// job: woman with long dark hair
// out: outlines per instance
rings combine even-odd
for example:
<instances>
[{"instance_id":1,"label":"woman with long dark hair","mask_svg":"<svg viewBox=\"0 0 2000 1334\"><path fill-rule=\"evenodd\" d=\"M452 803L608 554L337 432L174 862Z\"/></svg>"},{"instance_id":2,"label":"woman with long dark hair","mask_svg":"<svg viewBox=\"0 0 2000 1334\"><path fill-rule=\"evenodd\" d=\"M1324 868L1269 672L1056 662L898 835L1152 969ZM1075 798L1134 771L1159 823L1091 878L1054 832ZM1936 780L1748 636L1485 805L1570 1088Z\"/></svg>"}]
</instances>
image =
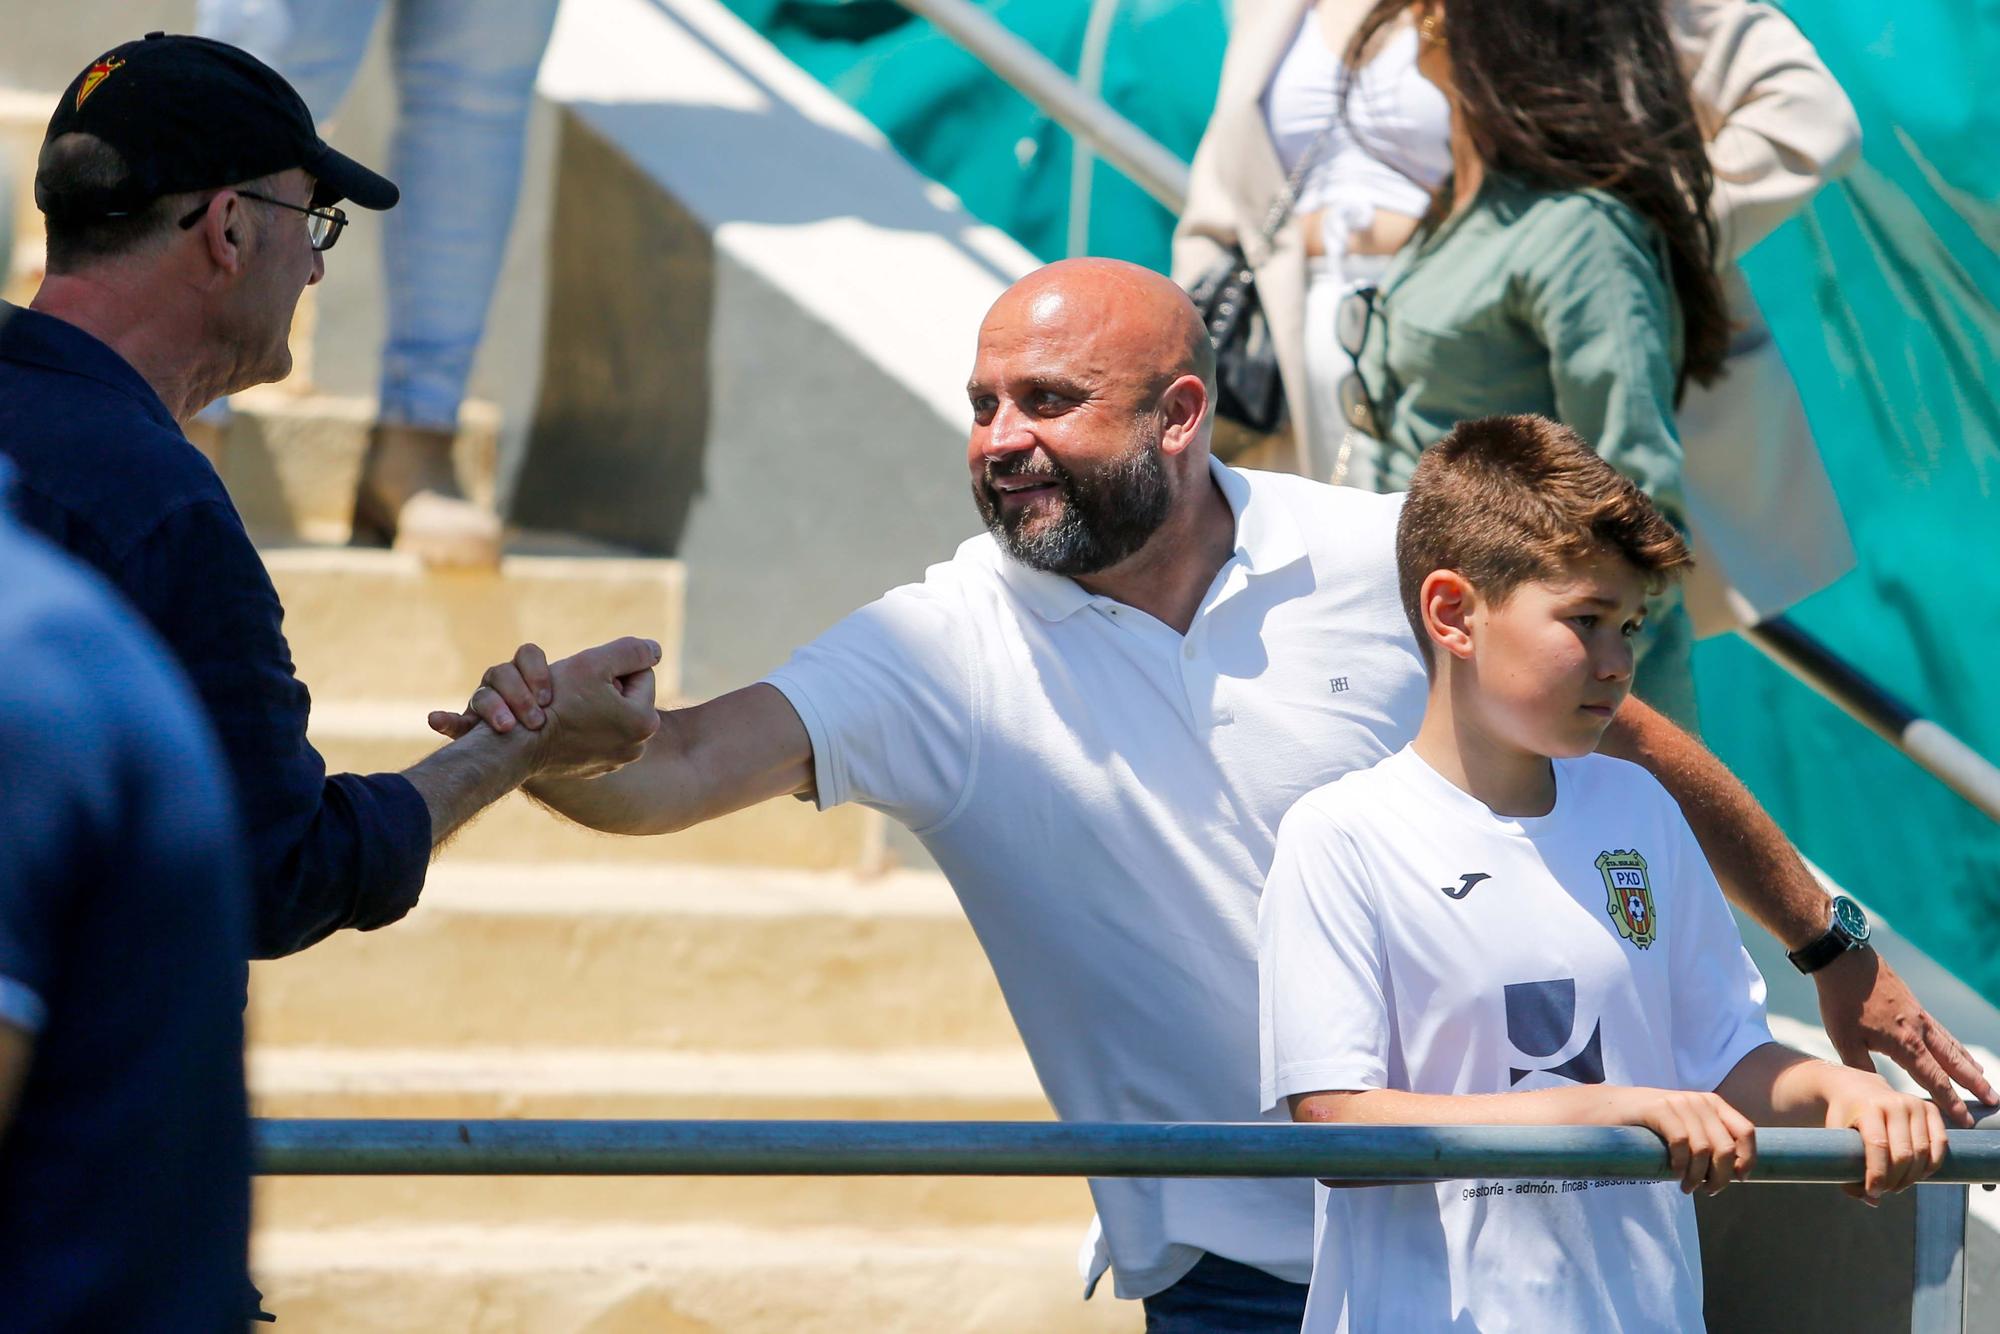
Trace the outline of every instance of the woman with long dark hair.
<instances>
[{"instance_id":1,"label":"woman with long dark hair","mask_svg":"<svg viewBox=\"0 0 2000 1334\"><path fill-rule=\"evenodd\" d=\"M1358 292L1341 308L1341 338L1356 357L1357 375L1343 391L1343 411L1358 434L1351 447L1375 451L1375 475L1385 488L1405 486L1419 453L1462 419L1506 413L1536 412L1570 424L1686 529L1674 408L1687 382L1708 383L1720 372L1730 337L1726 304L1716 273L1709 161L1659 0L1380 0L1360 23L1348 48L1347 68L1362 68L1377 38L1408 12L1417 21L1419 70L1444 93L1450 107L1452 169L1415 234L1375 289ZM1644 639L1636 692L1686 724L1694 719L1687 619L1677 602L1657 609Z\"/></svg>"}]
</instances>

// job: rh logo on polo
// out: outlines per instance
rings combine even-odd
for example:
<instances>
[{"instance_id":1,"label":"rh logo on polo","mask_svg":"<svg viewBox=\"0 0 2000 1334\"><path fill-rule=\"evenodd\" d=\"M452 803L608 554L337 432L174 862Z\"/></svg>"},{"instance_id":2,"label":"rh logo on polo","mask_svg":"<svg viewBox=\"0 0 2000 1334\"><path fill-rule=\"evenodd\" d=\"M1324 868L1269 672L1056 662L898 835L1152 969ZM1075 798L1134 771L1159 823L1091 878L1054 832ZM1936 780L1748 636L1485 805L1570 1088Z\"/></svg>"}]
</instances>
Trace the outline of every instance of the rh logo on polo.
<instances>
[{"instance_id":1,"label":"rh logo on polo","mask_svg":"<svg viewBox=\"0 0 2000 1334\"><path fill-rule=\"evenodd\" d=\"M1607 887L1607 911L1621 935L1642 949L1650 947L1657 937L1657 917L1648 879L1646 860L1636 851L1602 851L1594 861Z\"/></svg>"}]
</instances>

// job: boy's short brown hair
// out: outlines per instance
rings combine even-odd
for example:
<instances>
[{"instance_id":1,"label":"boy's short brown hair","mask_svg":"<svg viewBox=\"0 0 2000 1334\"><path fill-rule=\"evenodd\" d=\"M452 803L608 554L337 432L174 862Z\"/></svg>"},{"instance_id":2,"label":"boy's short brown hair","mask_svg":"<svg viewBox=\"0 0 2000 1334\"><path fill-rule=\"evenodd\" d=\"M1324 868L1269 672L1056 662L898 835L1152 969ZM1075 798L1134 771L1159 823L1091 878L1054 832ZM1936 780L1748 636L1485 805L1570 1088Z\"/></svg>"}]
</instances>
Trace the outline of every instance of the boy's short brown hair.
<instances>
[{"instance_id":1,"label":"boy's short brown hair","mask_svg":"<svg viewBox=\"0 0 2000 1334\"><path fill-rule=\"evenodd\" d=\"M1692 560L1681 536L1636 485L1612 468L1572 429L1537 415L1510 415L1462 421L1421 455L1398 523L1396 547L1401 600L1428 665L1433 657L1419 604L1422 582L1437 569L1457 570L1487 598L1501 602L1523 583L1557 576L1566 563L1600 552L1617 553L1640 572L1655 592L1686 571Z\"/></svg>"}]
</instances>

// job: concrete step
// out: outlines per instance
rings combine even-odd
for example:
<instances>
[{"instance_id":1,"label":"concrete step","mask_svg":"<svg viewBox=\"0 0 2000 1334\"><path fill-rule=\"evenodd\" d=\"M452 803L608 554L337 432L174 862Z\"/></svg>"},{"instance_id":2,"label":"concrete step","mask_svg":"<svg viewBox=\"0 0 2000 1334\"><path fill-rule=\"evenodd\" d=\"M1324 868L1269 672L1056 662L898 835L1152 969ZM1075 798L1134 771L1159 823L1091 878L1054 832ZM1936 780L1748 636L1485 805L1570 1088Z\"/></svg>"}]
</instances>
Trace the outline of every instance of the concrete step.
<instances>
[{"instance_id":1,"label":"concrete step","mask_svg":"<svg viewBox=\"0 0 2000 1334\"><path fill-rule=\"evenodd\" d=\"M696 864L817 870L878 870L888 864L885 817L851 805L822 814L809 804L786 799L775 800L670 835L633 837L603 834L574 825L516 794L502 800L453 840L445 857L453 864L471 859L536 863L585 860L635 867Z\"/></svg>"},{"instance_id":2,"label":"concrete step","mask_svg":"<svg viewBox=\"0 0 2000 1334\"><path fill-rule=\"evenodd\" d=\"M330 1117L1045 1120L1051 1113L1019 1047L1011 1052L916 1049L877 1054L818 1050L750 1053L652 1053L539 1049L431 1051L256 1050L250 1063L253 1098L260 1115ZM610 1221L901 1225L1088 1221L1088 1190L1077 1180L934 1178L722 1178L510 1177L366 1178L268 1178L259 1189L259 1218L283 1229L336 1227L367 1223Z\"/></svg>"},{"instance_id":3,"label":"concrete step","mask_svg":"<svg viewBox=\"0 0 2000 1334\"><path fill-rule=\"evenodd\" d=\"M785 1331L789 1334L898 1334L1138 1331L1143 1321L1138 1305L1111 1300L1107 1284L1094 1301L1083 1303L1073 1261L1081 1230L1067 1226L967 1228L758 1228L708 1224L647 1227L362 1227L322 1230L262 1229L253 1244L254 1273L282 1327L396 1332L453 1330L471 1334L587 1330L594 1334Z\"/></svg>"},{"instance_id":4,"label":"concrete step","mask_svg":"<svg viewBox=\"0 0 2000 1334\"><path fill-rule=\"evenodd\" d=\"M697 1051L823 1048L862 1053L920 1046L1018 1052L1018 1039L978 943L942 878L909 872L878 877L702 867L503 866L460 861L436 866L421 904L404 921L379 932L338 934L301 955L252 965L250 1023L257 1047L419 1048L552 1046Z\"/></svg>"},{"instance_id":5,"label":"concrete step","mask_svg":"<svg viewBox=\"0 0 2000 1334\"><path fill-rule=\"evenodd\" d=\"M376 413L374 399L310 392L308 375L296 372L283 384L257 387L234 396L217 468L253 536L261 543L292 541L343 543L350 537L354 493ZM457 473L469 496L485 506L493 503L500 413L492 404L472 399L462 405L454 452ZM294 327L293 348L310 349L311 337L300 329L314 315L314 307L302 301Z\"/></svg>"},{"instance_id":6,"label":"concrete step","mask_svg":"<svg viewBox=\"0 0 2000 1334\"><path fill-rule=\"evenodd\" d=\"M789 799L774 800L670 835L631 837L601 834L557 817L520 794L503 799L457 835L441 856L445 864L478 861L607 863L620 865L711 864L878 871L888 864L886 819L879 814L850 804L821 814L812 804ZM455 696L392 702L315 704L309 734L332 772L371 773L406 769L443 743L424 721L430 708L462 705L467 689Z\"/></svg>"},{"instance_id":7,"label":"concrete step","mask_svg":"<svg viewBox=\"0 0 2000 1334\"><path fill-rule=\"evenodd\" d=\"M537 642L555 657L629 633L660 641L664 650L659 693L668 699L677 692L685 575L679 563L660 559L508 555L497 570L434 570L404 552L324 547L268 548L262 553L286 610L285 628L298 671L318 700L399 699L463 703L487 667L509 659L521 642Z\"/></svg>"},{"instance_id":8,"label":"concrete step","mask_svg":"<svg viewBox=\"0 0 2000 1334\"><path fill-rule=\"evenodd\" d=\"M359 1049L258 1046L250 1054L249 1079L257 1114L282 1117L600 1119L1048 1120L1052 1114L1019 1044L1010 1049L907 1048L890 1051L815 1049L674 1052L608 1048L493 1047L450 1049Z\"/></svg>"}]
</instances>

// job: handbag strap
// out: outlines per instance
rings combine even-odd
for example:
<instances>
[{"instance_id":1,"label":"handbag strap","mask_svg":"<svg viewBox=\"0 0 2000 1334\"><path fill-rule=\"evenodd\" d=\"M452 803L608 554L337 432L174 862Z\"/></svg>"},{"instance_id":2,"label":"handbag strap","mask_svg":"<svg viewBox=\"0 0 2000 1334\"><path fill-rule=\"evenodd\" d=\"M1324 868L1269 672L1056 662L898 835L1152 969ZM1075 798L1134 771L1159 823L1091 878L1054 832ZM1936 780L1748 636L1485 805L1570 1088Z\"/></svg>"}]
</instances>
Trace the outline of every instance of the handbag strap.
<instances>
[{"instance_id":1,"label":"handbag strap","mask_svg":"<svg viewBox=\"0 0 2000 1334\"><path fill-rule=\"evenodd\" d=\"M1289 216L1308 172L1326 145L1336 126L1336 121L1329 120L1314 136L1290 173L1281 192L1273 201L1260 233L1262 248L1268 251L1274 238Z\"/></svg>"}]
</instances>

